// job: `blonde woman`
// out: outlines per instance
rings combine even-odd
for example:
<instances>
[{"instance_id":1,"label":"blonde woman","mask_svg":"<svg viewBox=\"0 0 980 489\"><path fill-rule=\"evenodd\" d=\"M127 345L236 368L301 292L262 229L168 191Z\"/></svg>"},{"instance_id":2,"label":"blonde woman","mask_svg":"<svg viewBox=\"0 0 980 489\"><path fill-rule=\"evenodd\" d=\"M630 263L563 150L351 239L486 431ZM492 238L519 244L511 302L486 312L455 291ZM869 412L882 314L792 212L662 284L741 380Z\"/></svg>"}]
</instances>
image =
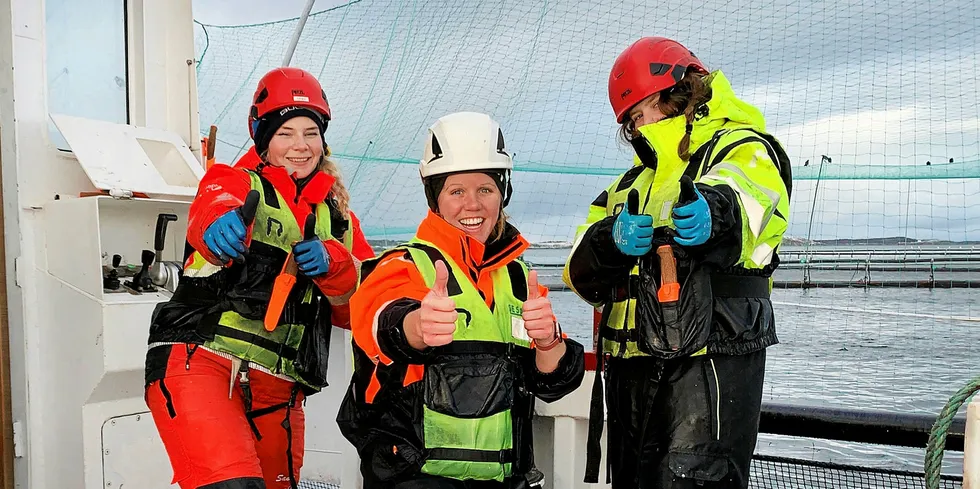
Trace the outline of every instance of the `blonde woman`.
<instances>
[{"instance_id":1,"label":"blonde woman","mask_svg":"<svg viewBox=\"0 0 980 489\"><path fill-rule=\"evenodd\" d=\"M525 489L541 486L540 474L533 471L532 421L535 399L553 403L578 387L584 375L584 347L561 333L546 287L539 285L536 273L519 259L530 245L503 212L513 191L510 183L513 164L498 123L485 113L457 112L440 118L430 127L419 168L429 209L413 239L363 264L361 285L351 300L355 366L352 382L337 419L342 432L360 454L364 489Z\"/></svg>"},{"instance_id":2,"label":"blonde woman","mask_svg":"<svg viewBox=\"0 0 980 489\"><path fill-rule=\"evenodd\" d=\"M239 489L296 488L303 459L305 426L302 399L325 386L331 325L349 327L348 299L357 286L359 261L373 256L348 205L349 197L323 138L331 114L324 92L314 76L297 68L276 68L265 75L258 84L249 115L249 130L256 146L232 166L215 164L206 174L190 207L184 273L171 301L161 304L153 314L146 363L146 400L173 465L174 481L182 488ZM289 289L279 288L276 278L295 263L296 283Z\"/></svg>"}]
</instances>

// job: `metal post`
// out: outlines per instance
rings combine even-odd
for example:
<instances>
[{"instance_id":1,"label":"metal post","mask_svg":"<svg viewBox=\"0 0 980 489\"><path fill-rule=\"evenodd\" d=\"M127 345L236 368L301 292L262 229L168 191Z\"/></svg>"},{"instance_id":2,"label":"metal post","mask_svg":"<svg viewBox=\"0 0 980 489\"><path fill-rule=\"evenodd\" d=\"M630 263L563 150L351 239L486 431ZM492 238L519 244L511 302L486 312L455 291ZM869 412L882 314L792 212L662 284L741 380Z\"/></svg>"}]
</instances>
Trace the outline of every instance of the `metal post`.
<instances>
[{"instance_id":1,"label":"metal post","mask_svg":"<svg viewBox=\"0 0 980 489\"><path fill-rule=\"evenodd\" d=\"M298 20L298 24L288 47L282 66L289 66L300 37L305 27L306 22L316 0L308 0L301 15Z\"/></svg>"},{"instance_id":2,"label":"metal post","mask_svg":"<svg viewBox=\"0 0 980 489\"><path fill-rule=\"evenodd\" d=\"M804 245L804 251L809 253L811 245L811 239L815 208L819 190L819 185L821 180L823 168L825 163L831 163L831 158L826 155L821 155L821 160L815 185L813 199L811 205L810 220L808 228L806 241ZM806 268L804 276L804 281L809 282L808 270Z\"/></svg>"},{"instance_id":3,"label":"metal post","mask_svg":"<svg viewBox=\"0 0 980 489\"><path fill-rule=\"evenodd\" d=\"M980 489L980 397L975 397L968 406L967 411L967 419L965 433L963 464L963 489Z\"/></svg>"},{"instance_id":4,"label":"metal post","mask_svg":"<svg viewBox=\"0 0 980 489\"><path fill-rule=\"evenodd\" d=\"M866 287L870 286L871 278L871 262L870 255L865 263L865 287Z\"/></svg>"}]
</instances>

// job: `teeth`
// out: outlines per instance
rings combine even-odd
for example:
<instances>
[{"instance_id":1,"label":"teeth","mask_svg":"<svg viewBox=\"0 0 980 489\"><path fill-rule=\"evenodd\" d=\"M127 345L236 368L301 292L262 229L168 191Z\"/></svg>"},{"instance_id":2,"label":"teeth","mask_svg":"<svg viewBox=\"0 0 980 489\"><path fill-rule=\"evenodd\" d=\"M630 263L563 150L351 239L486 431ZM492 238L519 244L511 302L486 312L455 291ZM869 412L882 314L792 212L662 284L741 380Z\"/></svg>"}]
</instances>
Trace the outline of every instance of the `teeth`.
<instances>
[{"instance_id":1,"label":"teeth","mask_svg":"<svg viewBox=\"0 0 980 489\"><path fill-rule=\"evenodd\" d=\"M466 226L479 226L484 222L485 218L468 218L462 219L459 222Z\"/></svg>"}]
</instances>

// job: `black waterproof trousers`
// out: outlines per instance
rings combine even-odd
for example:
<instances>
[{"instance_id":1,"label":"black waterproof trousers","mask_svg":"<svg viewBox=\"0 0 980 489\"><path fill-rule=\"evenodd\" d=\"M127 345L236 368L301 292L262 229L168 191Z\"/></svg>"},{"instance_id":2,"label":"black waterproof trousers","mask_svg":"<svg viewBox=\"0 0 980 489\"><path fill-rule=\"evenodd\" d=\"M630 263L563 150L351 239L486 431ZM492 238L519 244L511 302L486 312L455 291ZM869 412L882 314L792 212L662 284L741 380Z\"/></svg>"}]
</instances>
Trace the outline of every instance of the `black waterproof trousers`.
<instances>
[{"instance_id":1,"label":"black waterproof trousers","mask_svg":"<svg viewBox=\"0 0 980 489\"><path fill-rule=\"evenodd\" d=\"M606 376L606 398L608 413L608 459L613 489L744 489L748 486L750 465L757 438L765 369L765 349L739 356L706 355L663 361L650 358L608 359Z\"/></svg>"}]
</instances>

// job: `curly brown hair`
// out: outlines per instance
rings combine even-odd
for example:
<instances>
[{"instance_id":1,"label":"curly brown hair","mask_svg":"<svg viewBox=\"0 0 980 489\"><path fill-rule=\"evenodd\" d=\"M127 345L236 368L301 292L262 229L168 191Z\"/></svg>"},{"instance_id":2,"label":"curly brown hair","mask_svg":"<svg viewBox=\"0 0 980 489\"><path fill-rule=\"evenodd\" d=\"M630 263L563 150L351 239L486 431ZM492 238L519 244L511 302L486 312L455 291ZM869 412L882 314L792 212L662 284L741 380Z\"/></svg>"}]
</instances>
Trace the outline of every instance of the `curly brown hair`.
<instances>
[{"instance_id":1,"label":"curly brown hair","mask_svg":"<svg viewBox=\"0 0 980 489\"><path fill-rule=\"evenodd\" d=\"M692 67L686 71L683 78L675 85L658 93L660 97L657 106L667 119L683 114L687 122L687 131L678 146L678 155L684 162L691 158L690 137L692 125L698 109L711 98L711 89L705 81L707 75ZM624 143L628 144L639 135L631 119L627 117L619 129L619 137Z\"/></svg>"}]
</instances>

